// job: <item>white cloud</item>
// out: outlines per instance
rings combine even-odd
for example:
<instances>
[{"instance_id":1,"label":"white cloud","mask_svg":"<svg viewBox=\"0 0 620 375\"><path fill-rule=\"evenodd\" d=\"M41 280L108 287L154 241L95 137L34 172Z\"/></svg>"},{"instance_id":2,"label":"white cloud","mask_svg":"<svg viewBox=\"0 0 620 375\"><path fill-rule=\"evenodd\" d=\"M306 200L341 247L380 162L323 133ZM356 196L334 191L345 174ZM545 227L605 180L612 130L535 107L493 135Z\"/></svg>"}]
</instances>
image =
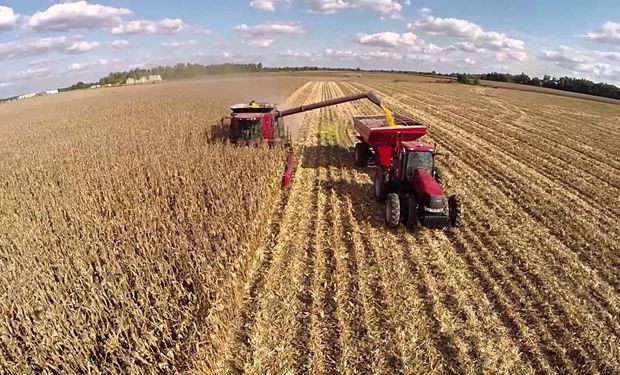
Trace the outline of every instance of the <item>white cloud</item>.
<instances>
[{"instance_id":1,"label":"white cloud","mask_svg":"<svg viewBox=\"0 0 620 375\"><path fill-rule=\"evenodd\" d=\"M321 52L301 52L289 50L278 55L285 58L300 60L307 60L313 62L317 61L324 62L329 61L352 62L370 62L378 60L389 61L428 61L433 62L446 61L444 59L426 54L405 53L383 50L371 51L362 53L349 50L336 50L328 48Z\"/></svg>"},{"instance_id":2,"label":"white cloud","mask_svg":"<svg viewBox=\"0 0 620 375\"><path fill-rule=\"evenodd\" d=\"M429 14L426 15L426 16L412 24L408 25L411 30L422 31L432 35L442 35L450 37L468 38L473 39L481 35L483 31L481 27L473 23L466 20L451 18L436 18Z\"/></svg>"},{"instance_id":3,"label":"white cloud","mask_svg":"<svg viewBox=\"0 0 620 375\"><path fill-rule=\"evenodd\" d=\"M251 8L259 10L270 11L275 11L275 6L274 1L270 0L251 0L249 4Z\"/></svg>"},{"instance_id":4,"label":"white cloud","mask_svg":"<svg viewBox=\"0 0 620 375\"><path fill-rule=\"evenodd\" d=\"M189 41L169 42L164 42L160 45L165 48L177 48L189 46L197 44L195 40L187 40Z\"/></svg>"},{"instance_id":5,"label":"white cloud","mask_svg":"<svg viewBox=\"0 0 620 375\"><path fill-rule=\"evenodd\" d=\"M245 35L256 37L271 35L283 35L300 34L305 33L305 31L301 24L296 22L266 22L261 24L253 26L249 26L245 24L235 26L235 30Z\"/></svg>"},{"instance_id":6,"label":"white cloud","mask_svg":"<svg viewBox=\"0 0 620 375\"><path fill-rule=\"evenodd\" d=\"M339 61L352 61L357 59L359 55L359 54L350 50L338 50L334 51L333 49L326 49L325 52L326 57L332 58L330 57L332 57Z\"/></svg>"},{"instance_id":7,"label":"white cloud","mask_svg":"<svg viewBox=\"0 0 620 375\"><path fill-rule=\"evenodd\" d=\"M543 50L539 56L540 60L552 62L555 65L569 70L575 74L582 73L598 79L611 79L616 81L620 80L620 69L617 64L613 65L600 60L597 58L606 58L612 60L618 59L620 62L620 54L612 52L589 51L579 50L566 46L561 46L556 50Z\"/></svg>"},{"instance_id":8,"label":"white cloud","mask_svg":"<svg viewBox=\"0 0 620 375\"><path fill-rule=\"evenodd\" d=\"M343 9L360 9L364 8L373 10L383 16L399 17L402 10L402 6L397 0L309 0L309 10L311 13L332 14Z\"/></svg>"},{"instance_id":9,"label":"white cloud","mask_svg":"<svg viewBox=\"0 0 620 375\"><path fill-rule=\"evenodd\" d=\"M119 63L118 59L113 60L101 59L93 62L81 63L74 63L67 67L67 72L82 72L91 69L95 67L103 67Z\"/></svg>"},{"instance_id":10,"label":"white cloud","mask_svg":"<svg viewBox=\"0 0 620 375\"><path fill-rule=\"evenodd\" d=\"M259 39L248 42L250 45L262 47L269 47L275 41L272 39Z\"/></svg>"},{"instance_id":11,"label":"white cloud","mask_svg":"<svg viewBox=\"0 0 620 375\"><path fill-rule=\"evenodd\" d=\"M27 69L23 70L19 72L5 75L0 77L0 82L6 86L18 81L35 78L40 79L49 77L52 74L51 69L44 67L43 68Z\"/></svg>"},{"instance_id":12,"label":"white cloud","mask_svg":"<svg viewBox=\"0 0 620 375\"><path fill-rule=\"evenodd\" d=\"M15 14L12 8L3 6L0 6L0 30L6 30L14 28L16 22L19 16Z\"/></svg>"},{"instance_id":13,"label":"white cloud","mask_svg":"<svg viewBox=\"0 0 620 375\"><path fill-rule=\"evenodd\" d=\"M608 21L599 27L583 35L584 38L594 41L604 43L616 44L620 45L620 23Z\"/></svg>"},{"instance_id":14,"label":"white cloud","mask_svg":"<svg viewBox=\"0 0 620 375\"><path fill-rule=\"evenodd\" d=\"M87 42L83 41L78 37L70 37L63 36L59 37L53 37L45 38L14 41L0 44L0 60L5 59L16 59L44 54L50 52L59 52L69 54L79 54L87 52L99 46L99 42Z\"/></svg>"},{"instance_id":15,"label":"white cloud","mask_svg":"<svg viewBox=\"0 0 620 375\"><path fill-rule=\"evenodd\" d=\"M64 31L78 29L88 29L107 28L117 26L122 23L122 17L132 15L132 11L124 8L117 8L94 4L89 4L85 1L79 1L75 2L51 5L45 12L38 12L28 18L25 24L25 28L40 32L55 31Z\"/></svg>"},{"instance_id":16,"label":"white cloud","mask_svg":"<svg viewBox=\"0 0 620 375\"><path fill-rule=\"evenodd\" d=\"M597 56L606 58L612 61L615 61L620 62L620 52L608 52L594 51L594 54Z\"/></svg>"},{"instance_id":17,"label":"white cloud","mask_svg":"<svg viewBox=\"0 0 620 375\"><path fill-rule=\"evenodd\" d=\"M476 61L468 57L469 58L465 58L460 61L464 63L467 64L472 65L476 63Z\"/></svg>"},{"instance_id":18,"label":"white cloud","mask_svg":"<svg viewBox=\"0 0 620 375\"><path fill-rule=\"evenodd\" d=\"M82 54L88 52L97 48L100 46L100 43L96 41L91 42L87 41L77 41L63 50L67 53L72 54Z\"/></svg>"},{"instance_id":19,"label":"white cloud","mask_svg":"<svg viewBox=\"0 0 620 375\"><path fill-rule=\"evenodd\" d=\"M122 49L126 48L131 44L126 40L115 40L112 42L108 43L108 45L116 49Z\"/></svg>"},{"instance_id":20,"label":"white cloud","mask_svg":"<svg viewBox=\"0 0 620 375\"><path fill-rule=\"evenodd\" d=\"M142 20L138 20L130 21L124 24L112 28L112 34L117 35L127 35L146 34L150 35L157 34L162 34L166 35L171 34L175 34L187 29L189 27L180 19L173 19L167 18L160 21Z\"/></svg>"},{"instance_id":21,"label":"white cloud","mask_svg":"<svg viewBox=\"0 0 620 375\"><path fill-rule=\"evenodd\" d=\"M442 49L432 43L428 43L420 39L414 34L409 32L401 34L393 32L381 32L383 33L371 34L359 34L353 39L359 44L369 46L373 46L385 48L400 48L405 50L402 52L411 52L434 55L442 51Z\"/></svg>"},{"instance_id":22,"label":"white cloud","mask_svg":"<svg viewBox=\"0 0 620 375\"><path fill-rule=\"evenodd\" d=\"M481 53L480 49L491 50L497 52L498 59L502 59L509 58L521 61L525 60L528 56L525 52L525 44L522 40L510 38L503 33L492 31L486 31L478 25L467 20L452 18L436 18L429 14L424 14L422 18L413 23L408 25L409 30L414 31L420 31L428 34L466 40L465 44L457 45L458 49L468 52L472 52Z\"/></svg>"},{"instance_id":23,"label":"white cloud","mask_svg":"<svg viewBox=\"0 0 620 375\"><path fill-rule=\"evenodd\" d=\"M477 47L471 42L459 42L458 41L456 49L457 48L462 51L470 53L484 53L486 49Z\"/></svg>"},{"instance_id":24,"label":"white cloud","mask_svg":"<svg viewBox=\"0 0 620 375\"><path fill-rule=\"evenodd\" d=\"M369 34L359 34L355 37L355 41L360 44L371 46L385 47L386 48L395 47L405 45L414 45L417 38L417 36L412 33L408 33L400 34L393 32L381 32L383 33Z\"/></svg>"}]
</instances>

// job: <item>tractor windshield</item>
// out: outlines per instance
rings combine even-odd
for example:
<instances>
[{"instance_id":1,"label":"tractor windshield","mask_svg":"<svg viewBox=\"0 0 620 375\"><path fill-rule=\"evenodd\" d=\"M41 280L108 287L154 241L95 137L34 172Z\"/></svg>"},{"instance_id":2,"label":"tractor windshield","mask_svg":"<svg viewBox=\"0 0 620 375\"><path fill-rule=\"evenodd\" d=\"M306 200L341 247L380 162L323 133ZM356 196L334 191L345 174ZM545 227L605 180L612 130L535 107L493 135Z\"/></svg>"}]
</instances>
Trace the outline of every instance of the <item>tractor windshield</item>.
<instances>
[{"instance_id":1,"label":"tractor windshield","mask_svg":"<svg viewBox=\"0 0 620 375\"><path fill-rule=\"evenodd\" d=\"M236 121L237 129L237 134L238 140L245 141L260 139L262 135L262 130L259 120L253 120L239 119Z\"/></svg>"},{"instance_id":2,"label":"tractor windshield","mask_svg":"<svg viewBox=\"0 0 620 375\"><path fill-rule=\"evenodd\" d=\"M431 175L433 171L433 157L432 152L427 151L423 152L413 151L415 152L407 152L406 176L408 179L413 177L416 169L425 169Z\"/></svg>"}]
</instances>

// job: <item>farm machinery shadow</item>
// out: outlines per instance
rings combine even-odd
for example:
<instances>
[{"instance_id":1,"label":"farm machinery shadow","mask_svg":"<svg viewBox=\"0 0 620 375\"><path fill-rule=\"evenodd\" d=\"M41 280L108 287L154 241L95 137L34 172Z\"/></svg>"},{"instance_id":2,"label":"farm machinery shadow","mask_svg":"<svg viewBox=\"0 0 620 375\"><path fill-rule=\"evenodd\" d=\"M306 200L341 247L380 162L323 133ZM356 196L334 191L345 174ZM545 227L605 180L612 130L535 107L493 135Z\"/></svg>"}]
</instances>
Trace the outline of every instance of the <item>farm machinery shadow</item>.
<instances>
[{"instance_id":1,"label":"farm machinery shadow","mask_svg":"<svg viewBox=\"0 0 620 375\"><path fill-rule=\"evenodd\" d=\"M329 192L333 191L341 202L348 200L351 202L353 217L359 222L368 222L372 227L385 229L383 206L375 200L372 181L374 174L374 168L370 166L363 168L353 166L353 152L351 148L333 144L308 146L304 148L302 166L306 168L314 169L325 168L328 177L320 182L322 190ZM352 176L359 173L367 175L367 182L353 181ZM337 176L333 173L337 170Z\"/></svg>"}]
</instances>

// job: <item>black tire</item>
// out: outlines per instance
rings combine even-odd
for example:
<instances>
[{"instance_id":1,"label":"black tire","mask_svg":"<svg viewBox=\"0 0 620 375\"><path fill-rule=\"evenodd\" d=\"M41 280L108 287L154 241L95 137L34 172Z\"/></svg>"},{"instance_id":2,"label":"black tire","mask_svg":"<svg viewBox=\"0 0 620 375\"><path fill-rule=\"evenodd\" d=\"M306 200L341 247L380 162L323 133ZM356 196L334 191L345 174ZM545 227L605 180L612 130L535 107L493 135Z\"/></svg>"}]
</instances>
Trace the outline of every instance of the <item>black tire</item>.
<instances>
[{"instance_id":1,"label":"black tire","mask_svg":"<svg viewBox=\"0 0 620 375\"><path fill-rule=\"evenodd\" d=\"M384 202L386 200L388 193L388 188L385 174L383 172L380 168L377 168L375 173L374 186L374 191L375 199L380 202Z\"/></svg>"},{"instance_id":2,"label":"black tire","mask_svg":"<svg viewBox=\"0 0 620 375\"><path fill-rule=\"evenodd\" d=\"M401 211L401 207L399 195L395 193L391 193L387 195L385 210L385 218L387 227L392 228L396 228L400 225Z\"/></svg>"},{"instance_id":3,"label":"black tire","mask_svg":"<svg viewBox=\"0 0 620 375\"><path fill-rule=\"evenodd\" d=\"M457 227L460 226L462 217L462 204L460 198L456 195L451 195L448 200L449 210L449 214L450 222L453 227Z\"/></svg>"},{"instance_id":4,"label":"black tire","mask_svg":"<svg viewBox=\"0 0 620 375\"><path fill-rule=\"evenodd\" d=\"M369 154L369 150L368 145L362 142L358 142L355 146L355 165L358 167L366 167L368 164Z\"/></svg>"},{"instance_id":5,"label":"black tire","mask_svg":"<svg viewBox=\"0 0 620 375\"><path fill-rule=\"evenodd\" d=\"M407 218L405 224L408 229L412 230L416 228L418 224L419 220L418 205L417 199L412 195L407 195Z\"/></svg>"}]
</instances>

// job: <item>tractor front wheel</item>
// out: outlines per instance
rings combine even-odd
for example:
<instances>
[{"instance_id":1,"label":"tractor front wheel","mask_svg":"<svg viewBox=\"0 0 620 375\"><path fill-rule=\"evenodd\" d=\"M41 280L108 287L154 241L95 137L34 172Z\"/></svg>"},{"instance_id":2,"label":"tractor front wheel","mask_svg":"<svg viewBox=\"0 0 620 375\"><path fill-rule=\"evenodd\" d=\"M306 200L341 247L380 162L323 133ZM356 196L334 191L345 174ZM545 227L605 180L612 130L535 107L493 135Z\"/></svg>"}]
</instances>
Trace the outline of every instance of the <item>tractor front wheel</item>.
<instances>
[{"instance_id":1,"label":"tractor front wheel","mask_svg":"<svg viewBox=\"0 0 620 375\"><path fill-rule=\"evenodd\" d=\"M386 176L380 168L377 168L376 170L374 182L374 191L375 199L380 202L385 201L388 194L388 188L386 178Z\"/></svg>"},{"instance_id":2,"label":"tractor front wheel","mask_svg":"<svg viewBox=\"0 0 620 375\"><path fill-rule=\"evenodd\" d=\"M419 220L418 209L418 204L416 199L414 195L409 195L407 200L408 206L407 218L405 224L407 228L411 230L415 229L417 225Z\"/></svg>"},{"instance_id":3,"label":"tractor front wheel","mask_svg":"<svg viewBox=\"0 0 620 375\"><path fill-rule=\"evenodd\" d=\"M460 198L456 195L451 195L448 200L449 212L449 216L450 222L453 227L457 227L460 225L462 216L462 204Z\"/></svg>"},{"instance_id":4,"label":"tractor front wheel","mask_svg":"<svg viewBox=\"0 0 620 375\"><path fill-rule=\"evenodd\" d=\"M362 142L359 142L355 144L355 148L354 161L356 166L359 167L365 167L368 165L368 161L370 152L369 148L367 144Z\"/></svg>"},{"instance_id":5,"label":"tractor front wheel","mask_svg":"<svg viewBox=\"0 0 620 375\"><path fill-rule=\"evenodd\" d=\"M396 228L400 225L401 211L401 207L399 195L394 193L389 193L387 197L385 209L385 215L386 225L390 228Z\"/></svg>"}]
</instances>

